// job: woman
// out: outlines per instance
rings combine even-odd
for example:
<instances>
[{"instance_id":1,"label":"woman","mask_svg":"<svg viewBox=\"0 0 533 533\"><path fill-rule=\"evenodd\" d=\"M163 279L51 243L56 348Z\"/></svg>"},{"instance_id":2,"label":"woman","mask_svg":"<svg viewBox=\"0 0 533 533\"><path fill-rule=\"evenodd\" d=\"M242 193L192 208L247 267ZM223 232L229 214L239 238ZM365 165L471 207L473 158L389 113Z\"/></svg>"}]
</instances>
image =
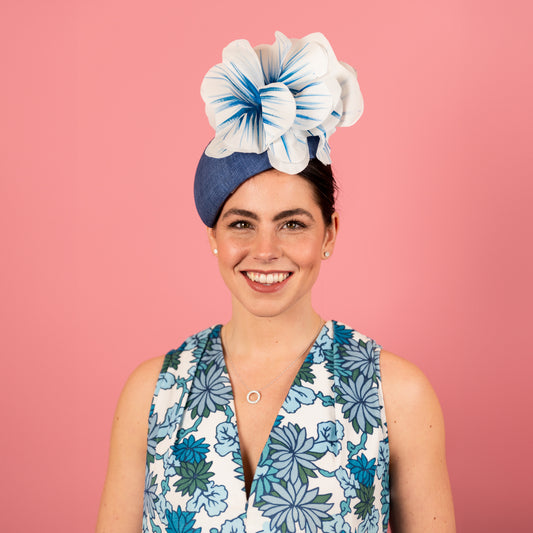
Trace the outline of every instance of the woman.
<instances>
[{"instance_id":1,"label":"woman","mask_svg":"<svg viewBox=\"0 0 533 533\"><path fill-rule=\"evenodd\" d=\"M330 168L328 137L336 127L352 125L362 113L362 101L354 69L337 61L328 41L319 33L294 42L277 32L275 45L251 48L247 41L234 41L224 50L223 61L208 72L201 87L207 114L217 133L200 160L195 179L195 200L223 279L232 294L232 318L226 325L209 328L187 339L179 349L142 365L132 374L121 396L114 421L109 467L99 515L98 532L151 532L246 532L386 531L390 519L394 532L455 532L452 501L445 460L443 419L438 401L428 381L414 365L382 349L370 339L335 320L324 321L311 305L311 292L322 262L332 256L340 222L334 206L335 183Z\"/></svg>"}]
</instances>

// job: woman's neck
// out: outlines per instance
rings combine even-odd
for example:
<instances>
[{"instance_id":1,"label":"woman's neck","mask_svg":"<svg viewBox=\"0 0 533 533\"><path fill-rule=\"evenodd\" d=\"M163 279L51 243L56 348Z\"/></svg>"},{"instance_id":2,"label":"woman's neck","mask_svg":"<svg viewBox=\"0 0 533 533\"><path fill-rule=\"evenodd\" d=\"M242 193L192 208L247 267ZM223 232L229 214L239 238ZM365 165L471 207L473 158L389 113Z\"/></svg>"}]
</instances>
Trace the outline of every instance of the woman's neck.
<instances>
[{"instance_id":1,"label":"woman's neck","mask_svg":"<svg viewBox=\"0 0 533 533\"><path fill-rule=\"evenodd\" d=\"M317 335L323 323L322 319L310 304L298 309L294 309L273 317L259 317L250 313L239 304L234 303L232 317L223 329L223 336L224 342L235 360L253 358L263 358L267 356L272 361L289 359L302 350L302 346L307 346Z\"/></svg>"}]
</instances>

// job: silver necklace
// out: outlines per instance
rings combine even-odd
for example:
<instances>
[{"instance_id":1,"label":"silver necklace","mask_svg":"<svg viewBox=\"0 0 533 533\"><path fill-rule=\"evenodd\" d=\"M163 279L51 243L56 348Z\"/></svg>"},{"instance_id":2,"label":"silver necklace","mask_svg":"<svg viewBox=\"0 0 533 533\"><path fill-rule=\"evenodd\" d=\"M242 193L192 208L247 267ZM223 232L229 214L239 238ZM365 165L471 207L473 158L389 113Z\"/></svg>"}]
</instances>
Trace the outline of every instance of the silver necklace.
<instances>
[{"instance_id":1,"label":"silver necklace","mask_svg":"<svg viewBox=\"0 0 533 533\"><path fill-rule=\"evenodd\" d=\"M325 322L321 320L320 327L310 343L301 354L300 354L287 365L281 372L265 385L259 389L251 389L246 384L243 378L239 374L236 369L236 365L234 365L232 372L237 378L240 383L244 386L245 390L249 391L246 396L247 403L256 404L262 399L261 391L263 391L278 381L289 369L295 365L298 360L308 353L318 336ZM228 361L232 359L223 339L221 334L221 337L223 351L226 355ZM233 359L232 364L233 366Z\"/></svg>"}]
</instances>

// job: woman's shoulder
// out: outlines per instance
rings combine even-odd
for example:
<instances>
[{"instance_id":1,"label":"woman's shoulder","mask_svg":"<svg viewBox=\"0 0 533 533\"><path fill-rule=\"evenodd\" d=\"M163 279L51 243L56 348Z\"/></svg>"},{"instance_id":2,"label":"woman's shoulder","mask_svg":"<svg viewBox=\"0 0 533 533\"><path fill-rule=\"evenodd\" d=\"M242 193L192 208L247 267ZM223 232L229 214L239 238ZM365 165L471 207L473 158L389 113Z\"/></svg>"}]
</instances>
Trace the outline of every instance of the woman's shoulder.
<instances>
[{"instance_id":1,"label":"woman's shoulder","mask_svg":"<svg viewBox=\"0 0 533 533\"><path fill-rule=\"evenodd\" d=\"M419 450L430 441L437 442L444 441L444 422L441 407L436 394L429 380L419 367L405 359L383 349L380 355L381 378L391 446L391 455L401 454L408 449L411 454L414 450Z\"/></svg>"},{"instance_id":2,"label":"woman's shoulder","mask_svg":"<svg viewBox=\"0 0 533 533\"><path fill-rule=\"evenodd\" d=\"M453 505L446 464L444 419L439 401L435 392L427 377L415 364L386 350L382 350L380 355L382 384L389 440L391 482L396 495L395 521L418 530L428 530L428 525L432 531L454 531Z\"/></svg>"},{"instance_id":3,"label":"woman's shoulder","mask_svg":"<svg viewBox=\"0 0 533 533\"><path fill-rule=\"evenodd\" d=\"M144 417L147 413L149 409L154 391L161 371L165 356L159 356L147 360L138 365L130 374L122 390L117 408L117 413L123 416L135 416L140 414Z\"/></svg>"},{"instance_id":4,"label":"woman's shoulder","mask_svg":"<svg viewBox=\"0 0 533 533\"><path fill-rule=\"evenodd\" d=\"M151 387L152 383L155 386L163 365L166 355L160 355L162 356L153 357L142 362L133 370L129 376L125 386L125 389L129 387L136 388Z\"/></svg>"},{"instance_id":5,"label":"woman's shoulder","mask_svg":"<svg viewBox=\"0 0 533 533\"><path fill-rule=\"evenodd\" d=\"M436 395L428 379L419 367L406 359L385 350L381 350L380 357L380 365L384 391L387 402L392 408L396 408L400 406L407 407L417 405L422 401L426 401L431 399L436 400Z\"/></svg>"}]
</instances>

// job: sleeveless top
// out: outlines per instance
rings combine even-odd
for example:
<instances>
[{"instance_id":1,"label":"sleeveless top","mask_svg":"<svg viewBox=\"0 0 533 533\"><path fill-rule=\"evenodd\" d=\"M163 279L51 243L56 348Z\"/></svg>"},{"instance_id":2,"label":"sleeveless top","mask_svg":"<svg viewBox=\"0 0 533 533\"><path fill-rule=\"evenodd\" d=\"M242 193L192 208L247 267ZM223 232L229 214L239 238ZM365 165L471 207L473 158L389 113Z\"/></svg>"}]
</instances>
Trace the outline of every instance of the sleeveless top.
<instances>
[{"instance_id":1,"label":"sleeveless top","mask_svg":"<svg viewBox=\"0 0 533 533\"><path fill-rule=\"evenodd\" d=\"M222 351L219 325L189 337L180 348L167 353L157 384L150 412L143 517L143 532L158 533L291 533L295 532L368 533L386 532L389 516L389 450L381 381L379 359L381 347L373 341L341 323L329 321L323 327L300 369L277 416L258 463L248 499L246 494L232 391Z\"/></svg>"}]
</instances>

